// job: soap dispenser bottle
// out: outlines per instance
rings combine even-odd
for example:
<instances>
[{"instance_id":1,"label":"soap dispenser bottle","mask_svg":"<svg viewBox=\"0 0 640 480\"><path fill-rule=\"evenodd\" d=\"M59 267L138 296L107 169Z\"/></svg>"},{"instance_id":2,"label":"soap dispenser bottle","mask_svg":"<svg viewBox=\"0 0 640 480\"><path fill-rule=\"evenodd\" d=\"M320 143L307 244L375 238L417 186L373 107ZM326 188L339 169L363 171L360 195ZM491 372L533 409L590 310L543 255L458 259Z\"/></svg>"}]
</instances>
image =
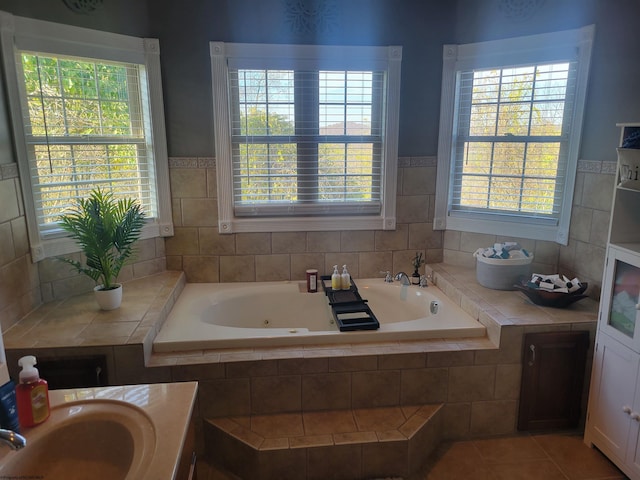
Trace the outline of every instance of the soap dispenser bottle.
<instances>
[{"instance_id":1,"label":"soap dispenser bottle","mask_svg":"<svg viewBox=\"0 0 640 480\"><path fill-rule=\"evenodd\" d=\"M344 265L343 266L343 271L341 275L341 286L342 290L349 290L351 286L350 275L347 270L347 268L346 264Z\"/></svg>"},{"instance_id":2,"label":"soap dispenser bottle","mask_svg":"<svg viewBox=\"0 0 640 480\"><path fill-rule=\"evenodd\" d=\"M340 290L341 288L342 282L340 273L338 271L338 266L334 264L334 269L333 273L331 277L331 286L332 290Z\"/></svg>"},{"instance_id":3,"label":"soap dispenser bottle","mask_svg":"<svg viewBox=\"0 0 640 480\"><path fill-rule=\"evenodd\" d=\"M37 359L33 356L24 356L18 360L19 365L22 369L19 374L19 383L16 389L16 396L18 411L19 422L22 427L31 427L43 422L49 417L50 411L48 389L48 385L45 380L40 378L38 370L35 367Z\"/></svg>"}]
</instances>

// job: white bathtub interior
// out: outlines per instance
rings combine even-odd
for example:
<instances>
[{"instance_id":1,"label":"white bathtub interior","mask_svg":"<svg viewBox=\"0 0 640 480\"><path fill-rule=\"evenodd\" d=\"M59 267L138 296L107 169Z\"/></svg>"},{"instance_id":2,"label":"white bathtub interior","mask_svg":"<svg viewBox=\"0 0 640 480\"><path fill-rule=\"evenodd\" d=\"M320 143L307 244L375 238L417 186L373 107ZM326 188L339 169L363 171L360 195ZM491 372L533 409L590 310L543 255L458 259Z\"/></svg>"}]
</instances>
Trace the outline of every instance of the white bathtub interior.
<instances>
[{"instance_id":1,"label":"white bathtub interior","mask_svg":"<svg viewBox=\"0 0 640 480\"><path fill-rule=\"evenodd\" d=\"M331 343L351 343L440 338L483 337L486 333L485 327L465 312L434 286L423 288L386 283L377 279L355 279L361 297L366 300L380 323L380 329L369 331L340 332L336 325L326 296L321 289L316 293L307 293L305 283L296 281L236 283L219 284L213 283L195 283L186 285L154 341L154 352L164 352L239 347L274 346Z\"/></svg>"}]
</instances>

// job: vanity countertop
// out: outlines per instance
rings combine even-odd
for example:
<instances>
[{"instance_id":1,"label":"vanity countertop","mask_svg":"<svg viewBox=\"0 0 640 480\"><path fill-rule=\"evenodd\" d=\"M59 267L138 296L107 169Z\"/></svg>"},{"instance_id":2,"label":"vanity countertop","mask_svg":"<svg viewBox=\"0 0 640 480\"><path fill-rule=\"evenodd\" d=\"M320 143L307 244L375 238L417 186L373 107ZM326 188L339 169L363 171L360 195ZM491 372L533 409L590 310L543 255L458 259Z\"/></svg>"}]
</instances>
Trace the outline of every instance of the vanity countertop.
<instances>
[{"instance_id":1,"label":"vanity countertop","mask_svg":"<svg viewBox=\"0 0 640 480\"><path fill-rule=\"evenodd\" d=\"M27 445L23 450L13 451L4 448L0 458L3 463L12 463L12 458L28 452L30 447L38 449L38 439L59 427L65 426L72 417L61 416L57 413L67 411L73 416L82 414L82 410L89 406L105 411L105 415L109 416L113 405L123 405L138 411L149 420L153 440L144 446L143 455L148 457L144 460L144 473L138 471L135 476L141 479L176 479L184 458L183 450L190 459L189 448L193 447L192 433L190 429L198 382L182 382L180 383L165 383L53 390L49 392L52 413L50 418L42 424L26 429L22 433L27 437ZM29 465L19 462L19 469L37 470L38 466ZM89 457L78 468L94 468ZM60 441L68 441L67 437L63 435ZM94 435L101 435L97 430ZM92 476L88 471L86 476ZM134 474L130 472L127 478ZM46 472L39 472L46 476ZM35 443L31 444L31 438Z\"/></svg>"}]
</instances>

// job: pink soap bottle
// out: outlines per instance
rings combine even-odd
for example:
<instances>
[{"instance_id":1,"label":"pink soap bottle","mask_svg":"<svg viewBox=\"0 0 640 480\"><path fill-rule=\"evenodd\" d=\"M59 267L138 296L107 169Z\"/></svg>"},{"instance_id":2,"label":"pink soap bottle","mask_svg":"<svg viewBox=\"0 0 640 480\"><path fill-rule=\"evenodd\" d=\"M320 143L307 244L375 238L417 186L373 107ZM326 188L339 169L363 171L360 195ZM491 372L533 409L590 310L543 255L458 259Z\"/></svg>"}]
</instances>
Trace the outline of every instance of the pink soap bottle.
<instances>
[{"instance_id":1,"label":"pink soap bottle","mask_svg":"<svg viewBox=\"0 0 640 480\"><path fill-rule=\"evenodd\" d=\"M40 378L38 370L35 367L37 359L33 356L26 356L19 359L18 363L22 368L19 374L19 383L16 387L16 398L19 422L22 427L31 427L43 422L49 417L50 411L48 389L48 385L45 380Z\"/></svg>"}]
</instances>

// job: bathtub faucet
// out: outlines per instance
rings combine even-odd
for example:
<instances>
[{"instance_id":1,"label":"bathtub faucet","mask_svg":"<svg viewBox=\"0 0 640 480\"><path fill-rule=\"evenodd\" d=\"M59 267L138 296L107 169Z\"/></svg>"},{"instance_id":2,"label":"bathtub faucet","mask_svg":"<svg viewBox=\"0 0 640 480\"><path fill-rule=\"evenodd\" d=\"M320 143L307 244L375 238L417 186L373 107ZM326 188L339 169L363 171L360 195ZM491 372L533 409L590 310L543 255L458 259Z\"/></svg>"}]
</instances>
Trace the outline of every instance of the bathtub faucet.
<instances>
[{"instance_id":1,"label":"bathtub faucet","mask_svg":"<svg viewBox=\"0 0 640 480\"><path fill-rule=\"evenodd\" d=\"M11 449L16 450L20 449L26 446L27 441L23 436L13 431L4 429L0 429L0 440L8 445Z\"/></svg>"},{"instance_id":2,"label":"bathtub faucet","mask_svg":"<svg viewBox=\"0 0 640 480\"><path fill-rule=\"evenodd\" d=\"M401 281L402 285L411 285L411 283L410 279L406 273L404 272L400 272L395 275L394 280Z\"/></svg>"}]
</instances>

